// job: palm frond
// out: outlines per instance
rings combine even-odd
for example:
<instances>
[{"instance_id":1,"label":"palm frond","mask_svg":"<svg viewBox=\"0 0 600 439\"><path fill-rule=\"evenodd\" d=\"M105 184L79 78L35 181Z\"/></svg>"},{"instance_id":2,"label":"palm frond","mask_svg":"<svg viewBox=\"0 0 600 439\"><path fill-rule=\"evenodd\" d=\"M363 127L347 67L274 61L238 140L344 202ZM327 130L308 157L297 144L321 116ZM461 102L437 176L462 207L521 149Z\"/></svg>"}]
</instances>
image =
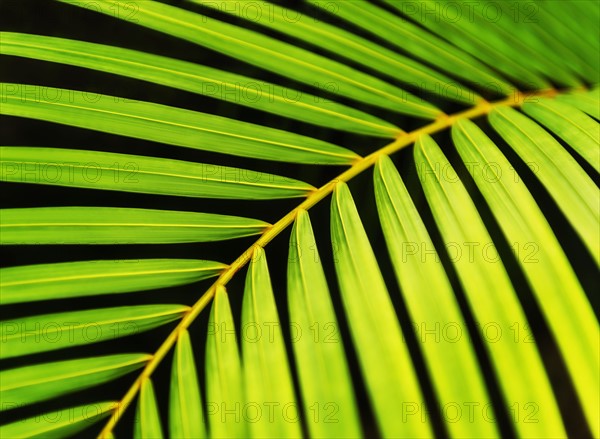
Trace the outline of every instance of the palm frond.
<instances>
[{"instance_id":1,"label":"palm frond","mask_svg":"<svg viewBox=\"0 0 600 439\"><path fill-rule=\"evenodd\" d=\"M35 33L16 24L0 34L0 53L15 65L42 66L52 72L82 72L110 86L85 87L79 81L47 79L34 69L0 84L1 112L18 128L0 150L0 179L10 194L7 207L0 210L0 242L10 257L0 270L0 302L6 315L0 323L2 437L122 436L195 438L398 437L583 437L600 435L598 299L593 287L600 261L599 171L600 167L600 42L596 37L600 6L591 2L501 2L307 1L283 6L272 2L186 0L175 6L158 1L44 2L60 12L127 29L127 39L96 37L99 28L89 26L89 42L65 30ZM142 40L147 37L181 50L161 51ZM289 247L277 247L282 241L290 225ZM40 188L35 200L19 195ZM123 415L132 407L135 419Z\"/></svg>"}]
</instances>

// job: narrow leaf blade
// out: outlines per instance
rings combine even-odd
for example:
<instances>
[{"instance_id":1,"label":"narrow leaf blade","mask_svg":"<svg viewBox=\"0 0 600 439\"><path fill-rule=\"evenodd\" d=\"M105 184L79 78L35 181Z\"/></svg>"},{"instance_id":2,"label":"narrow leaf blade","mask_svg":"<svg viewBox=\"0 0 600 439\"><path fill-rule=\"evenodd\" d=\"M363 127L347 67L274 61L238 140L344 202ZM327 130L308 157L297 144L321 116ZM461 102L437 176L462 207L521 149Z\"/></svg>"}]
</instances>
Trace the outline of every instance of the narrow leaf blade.
<instances>
[{"instance_id":1,"label":"narrow leaf blade","mask_svg":"<svg viewBox=\"0 0 600 439\"><path fill-rule=\"evenodd\" d=\"M176 88L298 120L330 128L362 134L392 138L402 131L388 122L371 115L339 103L275 84L193 63L113 46L109 46L81 41L37 35L6 32L0 32L2 54L55 62L108 72Z\"/></svg>"},{"instance_id":2,"label":"narrow leaf blade","mask_svg":"<svg viewBox=\"0 0 600 439\"><path fill-rule=\"evenodd\" d=\"M481 370L473 347L468 336L468 330L458 303L430 236L399 174L390 158L383 156L376 165L374 176L375 193L380 220L395 272L416 331L419 344L422 348L442 407L467 406L476 401L483 407L491 405ZM445 419L448 430L453 436L478 438L498 436L497 427L479 415L475 416Z\"/></svg>"},{"instance_id":3,"label":"narrow leaf blade","mask_svg":"<svg viewBox=\"0 0 600 439\"><path fill-rule=\"evenodd\" d=\"M220 153L253 158L297 163L343 165L351 164L358 156L347 149L319 140L289 132L214 115L142 101L125 101L117 97L99 94L91 97L84 91L80 91L20 84L1 83L0 90L3 114L40 120L150 141Z\"/></svg>"},{"instance_id":4,"label":"narrow leaf blade","mask_svg":"<svg viewBox=\"0 0 600 439\"><path fill-rule=\"evenodd\" d=\"M558 344L571 375L594 435L600 434L600 427L597 415L600 411L600 396L595 389L600 387L600 380L598 375L600 351L599 327L593 310L566 256L546 219L522 181L513 177L511 165L489 138L471 121L459 121L452 131L452 137L464 162L480 170L492 167L494 176L477 171L473 173L474 180L488 203L508 241L522 245L517 259L531 286L548 324Z\"/></svg>"},{"instance_id":5,"label":"narrow leaf blade","mask_svg":"<svg viewBox=\"0 0 600 439\"><path fill-rule=\"evenodd\" d=\"M147 354L119 354L108 356L85 358L33 365L0 371L0 380L3 385L0 389L1 411L17 406L27 405L54 398L111 381L140 368L152 357Z\"/></svg>"},{"instance_id":6,"label":"narrow leaf blade","mask_svg":"<svg viewBox=\"0 0 600 439\"><path fill-rule=\"evenodd\" d=\"M218 286L215 295L209 321L206 346L206 368L207 404L209 416L208 420L211 438L229 438L248 437L248 428L243 409L247 406L244 396L244 385L234 322L232 316L227 293L223 286Z\"/></svg>"},{"instance_id":7,"label":"narrow leaf blade","mask_svg":"<svg viewBox=\"0 0 600 439\"><path fill-rule=\"evenodd\" d=\"M350 375L338 325L322 265L318 252L308 213L302 209L298 214L292 230L288 263L288 306L290 318L290 329L303 399L304 415L312 437L360 437L362 433Z\"/></svg>"},{"instance_id":8,"label":"narrow leaf blade","mask_svg":"<svg viewBox=\"0 0 600 439\"><path fill-rule=\"evenodd\" d=\"M41 315L0 321L0 341L1 355L3 359L89 344L137 334L171 322L180 318L190 308L182 305L166 305L142 305L122 307L94 309Z\"/></svg>"},{"instance_id":9,"label":"narrow leaf blade","mask_svg":"<svg viewBox=\"0 0 600 439\"><path fill-rule=\"evenodd\" d=\"M152 1L135 2L137 24L180 38L284 76L304 83L310 86L333 90L336 94L356 100L418 117L433 118L440 114L440 110L409 93L377 78L325 57L265 35L258 32L165 4ZM101 5L98 12L108 13L111 3L107 0L96 0L97 4ZM82 3L71 0L59 0L76 6L85 7Z\"/></svg>"},{"instance_id":10,"label":"narrow leaf blade","mask_svg":"<svg viewBox=\"0 0 600 439\"><path fill-rule=\"evenodd\" d=\"M134 435L134 439L162 439L163 437L158 406L156 401L155 394L152 382L148 377L142 381L139 398L137 414L138 418L135 424Z\"/></svg>"},{"instance_id":11,"label":"narrow leaf blade","mask_svg":"<svg viewBox=\"0 0 600 439\"><path fill-rule=\"evenodd\" d=\"M248 419L251 437L264 438L301 437L299 418L299 408L296 401L292 379L274 298L265 254L263 248L255 247L252 260L247 274L242 308L242 349L244 369L244 380L246 388L246 401L257 405L261 412L273 404L273 417L261 415Z\"/></svg>"},{"instance_id":12,"label":"narrow leaf blade","mask_svg":"<svg viewBox=\"0 0 600 439\"><path fill-rule=\"evenodd\" d=\"M43 184L91 189L178 196L229 199L276 199L306 196L314 187L307 183L285 177L243 169L151 157L93 151L64 149L10 146L0 148L0 180L17 183Z\"/></svg>"},{"instance_id":13,"label":"narrow leaf blade","mask_svg":"<svg viewBox=\"0 0 600 439\"><path fill-rule=\"evenodd\" d=\"M19 439L31 438L68 437L74 435L87 428L94 423L108 416L117 406L118 402L99 402L46 413L41 416L39 415L0 426L0 437L4 438Z\"/></svg>"},{"instance_id":14,"label":"narrow leaf blade","mask_svg":"<svg viewBox=\"0 0 600 439\"><path fill-rule=\"evenodd\" d=\"M189 332L185 329L179 335L173 359L169 404L169 428L170 436L174 438L206 438L205 422L202 408L200 388Z\"/></svg>"},{"instance_id":15,"label":"narrow leaf blade","mask_svg":"<svg viewBox=\"0 0 600 439\"><path fill-rule=\"evenodd\" d=\"M536 102L526 103L522 106L523 111L531 117L535 119L560 137L568 144L600 174L600 125L587 115L575 107L559 101L550 99L540 99Z\"/></svg>"},{"instance_id":16,"label":"narrow leaf blade","mask_svg":"<svg viewBox=\"0 0 600 439\"><path fill-rule=\"evenodd\" d=\"M142 259L140 260L105 260L46 264L10 267L0 269L1 278L0 285L0 305L8 304L109 294L126 293L182 285L195 282L218 275L226 266L218 262L186 259Z\"/></svg>"},{"instance_id":17,"label":"narrow leaf blade","mask_svg":"<svg viewBox=\"0 0 600 439\"><path fill-rule=\"evenodd\" d=\"M575 160L550 134L528 117L511 108L497 108L489 114L489 121L494 128L525 162L533 166L535 175L543 184L582 239L596 263L600 266L600 229L598 225L600 221L600 212L598 205L600 198L597 186Z\"/></svg>"},{"instance_id":18,"label":"narrow leaf blade","mask_svg":"<svg viewBox=\"0 0 600 439\"><path fill-rule=\"evenodd\" d=\"M0 243L4 245L77 244L156 244L218 241L260 234L269 225L259 220L232 216L202 213L144 209L101 207L47 207L40 208L0 209Z\"/></svg>"},{"instance_id":19,"label":"narrow leaf blade","mask_svg":"<svg viewBox=\"0 0 600 439\"><path fill-rule=\"evenodd\" d=\"M415 162L424 191L464 291L471 312L481 331L473 336L480 337L492 363L505 401L508 406L530 404L537 410L538 423L525 423L514 417L514 429L524 437L561 437L566 435L548 377L535 344L524 342L521 334L529 334L529 324L493 241L486 229L472 200L452 167L436 143L428 136L422 136L417 141L414 151ZM475 249L471 252L457 257L458 251L470 245ZM518 342L508 335L519 331Z\"/></svg>"},{"instance_id":20,"label":"narrow leaf blade","mask_svg":"<svg viewBox=\"0 0 600 439\"><path fill-rule=\"evenodd\" d=\"M432 437L431 426L417 415L425 407L416 374L406 345L403 340L400 326L376 259L346 183L337 183L331 205L331 237L337 259L336 270L345 311L351 324L350 329L362 372L378 423L383 435L387 437ZM391 410L390 407L400 407L403 411Z\"/></svg>"}]
</instances>

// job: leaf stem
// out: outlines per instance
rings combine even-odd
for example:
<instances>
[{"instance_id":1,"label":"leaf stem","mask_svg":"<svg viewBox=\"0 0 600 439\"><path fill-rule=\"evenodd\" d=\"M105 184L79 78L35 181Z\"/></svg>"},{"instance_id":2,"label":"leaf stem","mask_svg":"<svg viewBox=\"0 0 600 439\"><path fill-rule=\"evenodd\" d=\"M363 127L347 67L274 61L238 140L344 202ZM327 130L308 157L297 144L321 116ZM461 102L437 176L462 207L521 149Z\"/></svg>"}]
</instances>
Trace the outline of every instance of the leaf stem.
<instances>
[{"instance_id":1,"label":"leaf stem","mask_svg":"<svg viewBox=\"0 0 600 439\"><path fill-rule=\"evenodd\" d=\"M459 120L466 119L473 119L486 115L493 109L500 106L518 107L528 100L538 97L552 97L561 92L554 89L531 92L517 92L507 98L496 102L480 101L472 108L450 115L443 115L431 123L408 133L403 132L391 143L365 157L358 159L351 167L329 182L309 194L305 200L270 227L250 247L222 272L218 278L183 317L179 323L164 341L149 361L141 373L118 404L111 417L99 435L99 439L108 438L113 429L137 394L144 379L150 376L177 341L180 333L188 328L213 298L218 286L225 286L237 272L241 270L252 258L255 246L263 248L284 230L293 223L299 211L309 209L332 193L338 182L347 182L375 164L381 156L388 156L412 144L423 134L435 134L451 127Z\"/></svg>"}]
</instances>

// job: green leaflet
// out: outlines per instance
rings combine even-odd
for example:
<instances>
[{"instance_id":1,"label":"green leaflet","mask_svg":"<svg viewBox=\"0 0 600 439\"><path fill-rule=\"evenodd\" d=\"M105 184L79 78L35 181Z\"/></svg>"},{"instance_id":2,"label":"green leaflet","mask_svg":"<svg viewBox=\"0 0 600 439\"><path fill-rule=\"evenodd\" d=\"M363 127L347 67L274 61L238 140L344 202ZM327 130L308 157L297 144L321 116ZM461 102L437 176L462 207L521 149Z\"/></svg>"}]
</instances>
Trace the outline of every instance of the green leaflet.
<instances>
[{"instance_id":1,"label":"green leaflet","mask_svg":"<svg viewBox=\"0 0 600 439\"><path fill-rule=\"evenodd\" d=\"M563 86L577 86L583 83L579 76L586 75L582 69L576 67L570 49L565 50L564 46L553 41L549 41L545 32L540 33L539 29L548 26L535 11L519 16L516 12L522 12L523 6L520 0L516 2L511 0L499 3L488 0L484 0L481 6L473 10L473 17L469 20L459 20L458 25L464 25L473 35L477 35L489 42L493 49L503 51L507 57L511 57L532 70L544 76L552 75L552 80ZM491 16L490 8L496 8L495 12L499 18L493 20L495 26L490 26ZM459 5L465 8L468 0L459 0ZM519 22L527 23L526 25L516 26ZM547 49L552 46L552 50Z\"/></svg>"},{"instance_id":2,"label":"green leaflet","mask_svg":"<svg viewBox=\"0 0 600 439\"><path fill-rule=\"evenodd\" d=\"M590 91L582 91L565 94L560 94L555 97L555 100L571 105L588 114L598 120L600 120L600 106L599 89L597 88Z\"/></svg>"},{"instance_id":3,"label":"green leaflet","mask_svg":"<svg viewBox=\"0 0 600 439\"><path fill-rule=\"evenodd\" d=\"M330 438L360 437L362 433L350 375L334 309L316 245L309 216L306 211L301 210L298 214L292 230L288 263L288 306L290 318L290 329L303 399L304 414L311 437Z\"/></svg>"},{"instance_id":4,"label":"green leaflet","mask_svg":"<svg viewBox=\"0 0 600 439\"><path fill-rule=\"evenodd\" d=\"M463 103L472 103L481 98L473 91L468 89L444 75L418 62L338 27L330 25L312 17L273 4L256 2L254 7L262 12L255 21L262 25L292 36L335 54L341 54L348 59L385 74L391 78L397 79L411 85L417 85L443 98ZM248 18L248 8L236 7L231 7L233 2L223 2L219 3L208 0L189 0L189 1L246 19ZM457 92L447 93L448 83L452 83ZM331 8L333 3L327 2L327 8Z\"/></svg>"},{"instance_id":5,"label":"green leaflet","mask_svg":"<svg viewBox=\"0 0 600 439\"><path fill-rule=\"evenodd\" d=\"M452 137L464 162L470 164L475 170L472 175L478 187L486 199L509 243L517 243L517 258L532 287L533 291L560 348L576 388L594 436L600 435L600 427L597 415L600 411L599 393L600 381L598 375L600 350L599 327L592 308L567 258L546 219L522 181L514 178L511 165L489 138L471 121L458 121L452 131ZM492 167L492 172L481 172Z\"/></svg>"},{"instance_id":6,"label":"green leaflet","mask_svg":"<svg viewBox=\"0 0 600 439\"><path fill-rule=\"evenodd\" d=\"M232 155L296 163L339 165L349 164L358 157L354 152L320 140L289 132L204 113L147 102L129 100L118 97L79 91L32 85L0 83L0 92L3 114L36 119L103 132L179 146Z\"/></svg>"},{"instance_id":7,"label":"green leaflet","mask_svg":"<svg viewBox=\"0 0 600 439\"><path fill-rule=\"evenodd\" d=\"M522 107L523 111L563 139L568 144L598 172L600 173L600 125L586 114L571 105L556 100L548 99L540 99L534 103L525 103Z\"/></svg>"},{"instance_id":8,"label":"green leaflet","mask_svg":"<svg viewBox=\"0 0 600 439\"><path fill-rule=\"evenodd\" d=\"M168 323L181 317L190 308L186 306L158 304L95 309L40 315L0 321L0 346L3 359L36 353L89 344L140 333Z\"/></svg>"},{"instance_id":9,"label":"green leaflet","mask_svg":"<svg viewBox=\"0 0 600 439\"><path fill-rule=\"evenodd\" d=\"M250 429L250 437L263 438L301 438L301 430L299 416L300 411L296 400L282 333L273 294L265 253L262 248L255 246L246 279L242 308L241 334L246 401L255 409L247 417ZM273 409L273 416L269 415Z\"/></svg>"},{"instance_id":10,"label":"green leaflet","mask_svg":"<svg viewBox=\"0 0 600 439\"><path fill-rule=\"evenodd\" d=\"M503 16L511 18L511 14L514 20L501 20L507 33L515 32L515 20L520 14L522 18L536 16L528 21L530 24L535 21L535 25L519 26L519 31L528 33L527 44L534 50L552 59L554 63L560 64L571 72L582 77L588 82L596 82L599 63L596 57L589 57L585 55L598 50L586 43L583 37L567 25L567 20L561 19L557 21L548 11L550 7L547 2L540 7L529 5L520 0L497 3L503 10ZM487 1L483 8L491 8L491 2ZM569 13L574 16L572 8Z\"/></svg>"},{"instance_id":11,"label":"green leaflet","mask_svg":"<svg viewBox=\"0 0 600 439\"><path fill-rule=\"evenodd\" d=\"M373 105L418 117L433 118L442 113L437 108L413 95L374 77L325 57L247 29L216 20L212 18L154 1L135 2L135 18L137 24L183 39L301 82L317 88L328 90L342 96ZM110 13L110 2L106 0L96 0L99 12ZM59 0L76 6L85 7L85 4L71 0Z\"/></svg>"},{"instance_id":12,"label":"green leaflet","mask_svg":"<svg viewBox=\"0 0 600 439\"><path fill-rule=\"evenodd\" d=\"M18 266L0 269L1 278L0 285L0 304L4 305L8 304L120 293L127 293L183 285L219 275L226 265L213 261L182 259L142 259L138 260L101 260Z\"/></svg>"},{"instance_id":13,"label":"green leaflet","mask_svg":"<svg viewBox=\"0 0 600 439\"><path fill-rule=\"evenodd\" d=\"M401 130L390 123L368 114L338 103L274 84L201 65L132 50L80 41L36 35L2 32L0 36L2 41L1 54L11 55L55 62L108 72L172 87L310 123L340 130L382 137L394 138Z\"/></svg>"},{"instance_id":14,"label":"green leaflet","mask_svg":"<svg viewBox=\"0 0 600 439\"><path fill-rule=\"evenodd\" d=\"M374 175L375 193L380 220L395 272L415 328L418 341L423 350L442 408L457 407L466 407L476 400L482 408L490 403L482 374L457 300L425 226L399 174L390 158L384 155L376 165ZM444 415L451 436L479 438L499 436L496 427L477 412L477 416L456 418Z\"/></svg>"},{"instance_id":15,"label":"green leaflet","mask_svg":"<svg viewBox=\"0 0 600 439\"><path fill-rule=\"evenodd\" d=\"M0 380L2 384L0 390L1 410L38 402L53 398L111 381L142 367L152 357L147 354L119 354L107 356L95 357L39 364L0 371Z\"/></svg>"},{"instance_id":16,"label":"green leaflet","mask_svg":"<svg viewBox=\"0 0 600 439\"><path fill-rule=\"evenodd\" d=\"M471 199L454 170L436 143L428 136L421 136L417 142L414 150L415 162L426 197L460 281L478 327L478 333L473 335L481 338L490 356L507 406L511 407L517 404L522 408L526 404L536 410L536 422L526 423L517 418L513 418L516 433L523 437L562 437L566 435L550 384L538 352L534 343L528 343L530 334L528 323L518 298L492 240ZM514 334L518 334L516 343Z\"/></svg>"},{"instance_id":17,"label":"green leaflet","mask_svg":"<svg viewBox=\"0 0 600 439\"><path fill-rule=\"evenodd\" d=\"M513 93L515 88L490 69L470 55L442 39L407 20L403 20L382 8L362 0L335 0L324 2L317 0L309 0L310 3L365 29L375 36L379 37L440 69L475 84L479 87L490 91L505 94ZM462 92L458 89L452 89L456 82L449 80L438 91L448 95ZM468 92L474 97L473 92Z\"/></svg>"},{"instance_id":18,"label":"green leaflet","mask_svg":"<svg viewBox=\"0 0 600 439\"><path fill-rule=\"evenodd\" d=\"M599 197L598 189L591 179L568 152L547 132L535 122L512 108L496 108L489 114L489 121L493 127L516 152L522 160L529 164L537 178L542 182L579 235L598 265L600 265L600 229L598 225L600 221L600 212L598 208Z\"/></svg>"},{"instance_id":19,"label":"green leaflet","mask_svg":"<svg viewBox=\"0 0 600 439\"><path fill-rule=\"evenodd\" d=\"M0 426L0 437L13 439L36 438L46 438L69 437L84 430L108 415L117 407L118 402L98 402L46 413Z\"/></svg>"},{"instance_id":20,"label":"green leaflet","mask_svg":"<svg viewBox=\"0 0 600 439\"><path fill-rule=\"evenodd\" d=\"M92 151L51 148L11 147L0 147L0 180L18 183L43 184L94 189L179 196L231 199L274 199L305 196L314 186L290 178L243 169L208 164L188 162L160 158Z\"/></svg>"},{"instance_id":21,"label":"green leaflet","mask_svg":"<svg viewBox=\"0 0 600 439\"><path fill-rule=\"evenodd\" d=\"M335 265L343 303L348 319L352 323L350 330L366 385L380 429L384 437L432 437L430 423L422 421L422 411L426 410L415 371L402 335L399 323L374 254L346 183L338 183L334 192L331 207L331 238L337 260Z\"/></svg>"},{"instance_id":22,"label":"green leaflet","mask_svg":"<svg viewBox=\"0 0 600 439\"><path fill-rule=\"evenodd\" d=\"M452 15L450 20L441 18L446 17L442 11L447 3L428 0L407 5L405 2L397 0L383 0L388 4L402 13L407 18L415 21L430 31L435 34L494 68L510 78L515 84L523 84L530 88L542 89L550 88L550 83L541 75L527 65L525 57L520 54L516 58L511 54L507 55L506 42L497 35L497 26L491 26L489 22L483 24L464 23L472 19L470 15L462 16L463 8L469 8L466 4L462 6L458 4L450 7L454 13L457 7L462 15L456 20L456 15ZM485 29L485 24L492 29Z\"/></svg>"},{"instance_id":23,"label":"green leaflet","mask_svg":"<svg viewBox=\"0 0 600 439\"><path fill-rule=\"evenodd\" d=\"M261 234L269 224L259 220L239 217L204 213L142 209L102 207L51 207L43 208L0 209L0 243L13 245L66 244L152 244L217 241Z\"/></svg>"},{"instance_id":24,"label":"green leaflet","mask_svg":"<svg viewBox=\"0 0 600 439\"><path fill-rule=\"evenodd\" d=\"M234 322L229 304L227 292L223 286L218 286L215 295L208 325L206 348L206 364L205 368L208 416L211 438L241 438L248 437L246 402L244 396L244 385ZM250 399L249 404L254 403Z\"/></svg>"},{"instance_id":25,"label":"green leaflet","mask_svg":"<svg viewBox=\"0 0 600 439\"><path fill-rule=\"evenodd\" d=\"M204 417L202 407L199 382L190 338L188 330L180 331L173 358L169 403L169 432L171 438L196 438L201 439L206 437Z\"/></svg>"},{"instance_id":26,"label":"green leaflet","mask_svg":"<svg viewBox=\"0 0 600 439\"><path fill-rule=\"evenodd\" d=\"M139 397L137 411L137 418L134 429L134 439L162 439L163 437L159 412L151 379L145 378L142 382Z\"/></svg>"}]
</instances>

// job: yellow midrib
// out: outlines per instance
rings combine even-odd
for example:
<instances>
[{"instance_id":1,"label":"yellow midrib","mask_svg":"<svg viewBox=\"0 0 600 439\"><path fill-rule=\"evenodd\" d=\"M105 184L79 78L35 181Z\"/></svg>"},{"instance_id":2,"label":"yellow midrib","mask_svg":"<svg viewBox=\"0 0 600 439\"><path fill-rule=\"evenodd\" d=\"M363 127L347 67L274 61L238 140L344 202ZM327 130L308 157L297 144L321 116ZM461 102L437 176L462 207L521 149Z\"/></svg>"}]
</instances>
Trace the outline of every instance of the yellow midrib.
<instances>
[{"instance_id":1,"label":"yellow midrib","mask_svg":"<svg viewBox=\"0 0 600 439\"><path fill-rule=\"evenodd\" d=\"M241 270L252 258L254 248L259 247L263 248L284 230L292 224L300 210L308 210L333 192L337 182L347 182L375 164L381 156L390 155L414 143L421 135L438 133L453 126L458 120L473 119L486 115L494 108L504 106L517 107L523 104L525 100L533 96L540 97L551 97L560 92L554 89L524 93L518 92L505 99L491 103L487 101L482 101L470 109L450 115L444 115L433 122L410 132L400 134L395 141L385 146L365 157L359 159L348 169L324 185L310 193L305 200L270 227L266 228L262 235L241 255L228 267L181 319L179 323L160 346L146 366L119 403L108 422L98 436L99 439L106 439L126 409L136 396L144 377L149 377L177 341L179 333L185 330L193 323L195 319L212 299L218 286L225 286L237 272Z\"/></svg>"}]
</instances>

